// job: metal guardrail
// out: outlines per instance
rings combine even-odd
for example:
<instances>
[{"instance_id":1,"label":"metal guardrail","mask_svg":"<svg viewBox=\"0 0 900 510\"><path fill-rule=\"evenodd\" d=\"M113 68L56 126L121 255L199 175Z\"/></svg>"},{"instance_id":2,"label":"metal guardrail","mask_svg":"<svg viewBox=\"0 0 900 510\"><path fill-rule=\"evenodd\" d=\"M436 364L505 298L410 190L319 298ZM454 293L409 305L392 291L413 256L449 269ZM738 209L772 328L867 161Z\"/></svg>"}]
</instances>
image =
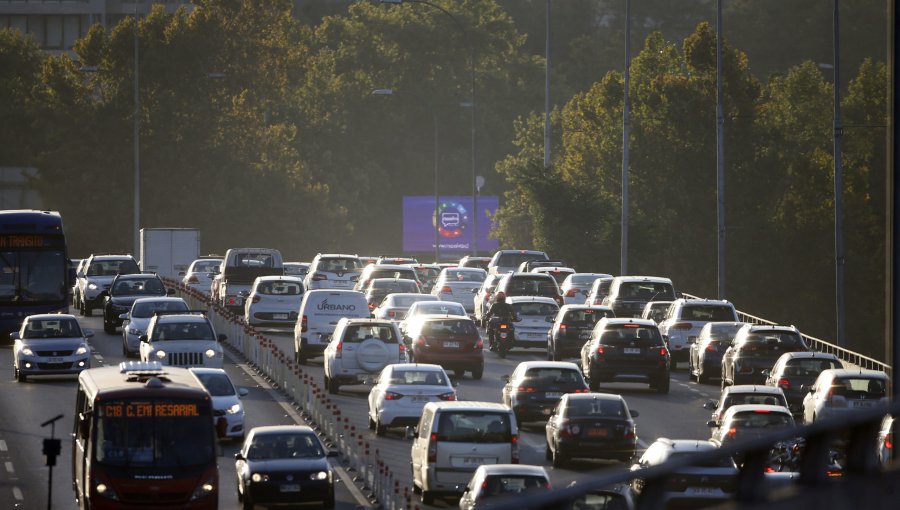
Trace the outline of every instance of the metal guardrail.
<instances>
[{"instance_id":1,"label":"metal guardrail","mask_svg":"<svg viewBox=\"0 0 900 510\"><path fill-rule=\"evenodd\" d=\"M838 346L818 338L800 333L810 347L820 352L833 354L843 361L864 369L883 371L893 378L891 366L885 363ZM737 310L738 317L741 322L764 325L778 325L777 323ZM681 294L687 299L706 299L701 297L683 293Z\"/></svg>"}]
</instances>

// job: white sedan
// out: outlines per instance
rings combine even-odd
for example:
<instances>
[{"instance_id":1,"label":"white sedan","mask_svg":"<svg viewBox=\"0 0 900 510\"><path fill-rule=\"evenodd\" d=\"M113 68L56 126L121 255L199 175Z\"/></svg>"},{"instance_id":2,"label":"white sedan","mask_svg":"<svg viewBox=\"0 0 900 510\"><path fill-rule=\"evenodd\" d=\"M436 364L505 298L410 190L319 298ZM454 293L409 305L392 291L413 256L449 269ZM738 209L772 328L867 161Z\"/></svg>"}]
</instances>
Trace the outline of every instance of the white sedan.
<instances>
[{"instance_id":1,"label":"white sedan","mask_svg":"<svg viewBox=\"0 0 900 510\"><path fill-rule=\"evenodd\" d=\"M304 293L303 278L295 276L280 276L279 275L257 277L249 294L245 296L245 320L251 326L293 327L298 320L298 312Z\"/></svg>"},{"instance_id":2,"label":"white sedan","mask_svg":"<svg viewBox=\"0 0 900 510\"><path fill-rule=\"evenodd\" d=\"M245 388L236 389L226 372L222 369L216 368L204 368L194 367L189 369L201 383L210 395L214 414L214 419L219 437L235 438L243 440L245 435L244 420L245 412L239 397L245 396L250 392Z\"/></svg>"},{"instance_id":3,"label":"white sedan","mask_svg":"<svg viewBox=\"0 0 900 510\"><path fill-rule=\"evenodd\" d=\"M487 273L483 269L454 267L443 269L433 287L431 293L444 301L453 301L463 305L467 313L474 314L474 297L487 277Z\"/></svg>"},{"instance_id":4,"label":"white sedan","mask_svg":"<svg viewBox=\"0 0 900 510\"><path fill-rule=\"evenodd\" d=\"M441 366L432 364L391 364L382 370L368 396L368 418L369 428L375 430L377 435L383 436L389 427L411 426L418 423L424 407L428 402L449 401L456 401L456 390L448 375Z\"/></svg>"}]
</instances>

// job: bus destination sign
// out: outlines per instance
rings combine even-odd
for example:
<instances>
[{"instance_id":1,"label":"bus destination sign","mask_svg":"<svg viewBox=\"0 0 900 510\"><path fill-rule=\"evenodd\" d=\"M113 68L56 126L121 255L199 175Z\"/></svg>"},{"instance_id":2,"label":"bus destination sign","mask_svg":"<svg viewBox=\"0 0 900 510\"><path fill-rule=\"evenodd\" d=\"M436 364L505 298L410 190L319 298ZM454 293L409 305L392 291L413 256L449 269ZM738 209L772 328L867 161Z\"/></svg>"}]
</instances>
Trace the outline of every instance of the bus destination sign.
<instances>
[{"instance_id":1,"label":"bus destination sign","mask_svg":"<svg viewBox=\"0 0 900 510\"><path fill-rule=\"evenodd\" d=\"M47 243L44 236L39 234L5 234L0 236L0 248L41 248L45 247Z\"/></svg>"},{"instance_id":2,"label":"bus destination sign","mask_svg":"<svg viewBox=\"0 0 900 510\"><path fill-rule=\"evenodd\" d=\"M101 405L102 415L106 417L123 417L127 418L158 417L197 417L201 415L197 404L190 402L170 402L156 401L154 402L116 402L106 403Z\"/></svg>"}]
</instances>

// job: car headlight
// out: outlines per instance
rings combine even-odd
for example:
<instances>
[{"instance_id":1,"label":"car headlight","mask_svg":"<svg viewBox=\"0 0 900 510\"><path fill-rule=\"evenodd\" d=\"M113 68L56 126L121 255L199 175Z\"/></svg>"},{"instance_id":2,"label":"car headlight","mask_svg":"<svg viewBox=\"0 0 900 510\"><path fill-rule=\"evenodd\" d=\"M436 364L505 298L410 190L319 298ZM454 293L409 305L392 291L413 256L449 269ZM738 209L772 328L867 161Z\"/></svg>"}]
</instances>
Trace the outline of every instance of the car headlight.
<instances>
[{"instance_id":1,"label":"car headlight","mask_svg":"<svg viewBox=\"0 0 900 510\"><path fill-rule=\"evenodd\" d=\"M241 412L242 410L241 404L237 403L236 403L225 411L229 414L237 414Z\"/></svg>"},{"instance_id":2,"label":"car headlight","mask_svg":"<svg viewBox=\"0 0 900 510\"><path fill-rule=\"evenodd\" d=\"M314 473L310 474L310 479L313 480L323 480L327 479L328 475L329 474L325 471L321 471Z\"/></svg>"},{"instance_id":3,"label":"car headlight","mask_svg":"<svg viewBox=\"0 0 900 510\"><path fill-rule=\"evenodd\" d=\"M91 290L95 290L98 289L98 285L94 283L89 283L87 286L87 288Z\"/></svg>"},{"instance_id":4,"label":"car headlight","mask_svg":"<svg viewBox=\"0 0 900 510\"><path fill-rule=\"evenodd\" d=\"M144 331L140 329L136 328L129 328L128 330L128 334L140 337L140 336L144 334Z\"/></svg>"},{"instance_id":5,"label":"car headlight","mask_svg":"<svg viewBox=\"0 0 900 510\"><path fill-rule=\"evenodd\" d=\"M25 347L21 349L20 353L23 355L30 356L34 356L34 352L29 348L27 347Z\"/></svg>"},{"instance_id":6,"label":"car headlight","mask_svg":"<svg viewBox=\"0 0 900 510\"><path fill-rule=\"evenodd\" d=\"M75 354L76 355L81 355L86 354L88 353L88 349L86 345L81 345L76 349Z\"/></svg>"},{"instance_id":7,"label":"car headlight","mask_svg":"<svg viewBox=\"0 0 900 510\"><path fill-rule=\"evenodd\" d=\"M266 482L270 479L268 474L257 473L253 473L251 476L251 481L256 482Z\"/></svg>"},{"instance_id":8,"label":"car headlight","mask_svg":"<svg viewBox=\"0 0 900 510\"><path fill-rule=\"evenodd\" d=\"M210 478L205 481L196 487L191 496L191 500L196 500L214 493L215 489L215 478Z\"/></svg>"},{"instance_id":9,"label":"car headlight","mask_svg":"<svg viewBox=\"0 0 900 510\"><path fill-rule=\"evenodd\" d=\"M118 497L114 490L103 482L98 482L95 486L96 493L101 496L108 499L114 500L118 500Z\"/></svg>"},{"instance_id":10,"label":"car headlight","mask_svg":"<svg viewBox=\"0 0 900 510\"><path fill-rule=\"evenodd\" d=\"M157 350L155 354L157 358L164 359L167 355L165 351L163 350Z\"/></svg>"},{"instance_id":11,"label":"car headlight","mask_svg":"<svg viewBox=\"0 0 900 510\"><path fill-rule=\"evenodd\" d=\"M205 351L205 355L209 358L214 358L216 355L217 354L215 350L213 349L208 349Z\"/></svg>"}]
</instances>

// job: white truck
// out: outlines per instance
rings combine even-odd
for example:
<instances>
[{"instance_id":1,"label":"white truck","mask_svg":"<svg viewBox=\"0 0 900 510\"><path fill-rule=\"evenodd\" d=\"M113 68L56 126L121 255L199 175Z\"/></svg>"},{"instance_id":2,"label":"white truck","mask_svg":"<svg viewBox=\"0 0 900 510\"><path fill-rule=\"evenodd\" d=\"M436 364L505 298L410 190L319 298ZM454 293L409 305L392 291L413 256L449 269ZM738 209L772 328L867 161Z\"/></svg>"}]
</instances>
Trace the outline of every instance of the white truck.
<instances>
[{"instance_id":1,"label":"white truck","mask_svg":"<svg viewBox=\"0 0 900 510\"><path fill-rule=\"evenodd\" d=\"M200 230L191 228L145 228L140 230L140 270L146 272L154 272L162 277L180 280L179 272L183 275L193 261L200 257Z\"/></svg>"}]
</instances>

